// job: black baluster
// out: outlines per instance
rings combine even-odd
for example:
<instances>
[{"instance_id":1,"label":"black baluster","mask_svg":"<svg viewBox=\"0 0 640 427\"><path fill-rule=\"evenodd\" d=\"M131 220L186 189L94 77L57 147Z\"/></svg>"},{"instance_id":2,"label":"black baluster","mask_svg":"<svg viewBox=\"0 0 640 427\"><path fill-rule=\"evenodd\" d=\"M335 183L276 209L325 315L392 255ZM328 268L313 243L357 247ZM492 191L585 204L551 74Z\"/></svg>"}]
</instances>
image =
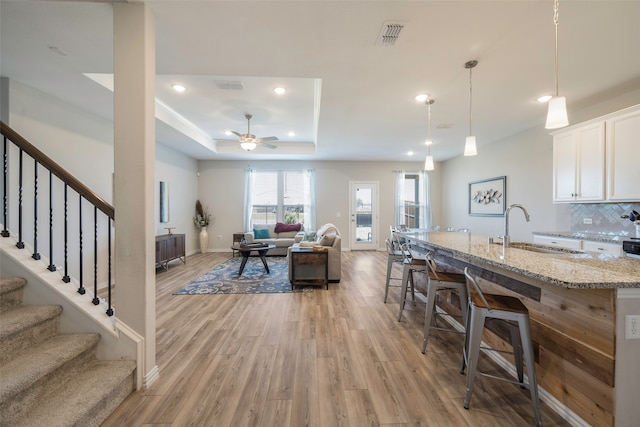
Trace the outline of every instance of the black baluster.
<instances>
[{"instance_id":1,"label":"black baluster","mask_svg":"<svg viewBox=\"0 0 640 427\"><path fill-rule=\"evenodd\" d=\"M68 186L65 182L64 189L64 275L62 279L64 283L70 283L70 277L68 274L68 197L67 192Z\"/></svg>"},{"instance_id":2,"label":"black baluster","mask_svg":"<svg viewBox=\"0 0 640 427\"><path fill-rule=\"evenodd\" d=\"M33 221L34 225L34 242L33 247L34 251L31 257L36 260L40 260L41 257L37 250L38 250L38 229L37 225L38 221L38 168L38 162L34 158L34 217Z\"/></svg>"},{"instance_id":3,"label":"black baluster","mask_svg":"<svg viewBox=\"0 0 640 427\"><path fill-rule=\"evenodd\" d=\"M80 294L84 295L87 292L83 285L83 243L82 210L82 197L83 196L79 195L79 287L77 291Z\"/></svg>"},{"instance_id":4,"label":"black baluster","mask_svg":"<svg viewBox=\"0 0 640 427\"><path fill-rule=\"evenodd\" d=\"M113 316L114 312L112 305L112 287L111 282L112 278L111 276L112 272L111 267L112 258L111 243L111 218L108 218L108 308L106 312L107 316Z\"/></svg>"},{"instance_id":5,"label":"black baluster","mask_svg":"<svg viewBox=\"0 0 640 427\"><path fill-rule=\"evenodd\" d=\"M10 235L7 227L8 225L8 196L7 192L8 170L8 163L7 140L6 135L3 139L3 177L4 175L3 184L3 229L1 233L2 237L9 237Z\"/></svg>"},{"instance_id":6,"label":"black baluster","mask_svg":"<svg viewBox=\"0 0 640 427\"><path fill-rule=\"evenodd\" d=\"M25 246L23 241L22 228L22 209L23 205L22 201L23 193L23 152L22 147L19 151L19 179L18 202L18 241L16 244L16 248L23 249Z\"/></svg>"},{"instance_id":7,"label":"black baluster","mask_svg":"<svg viewBox=\"0 0 640 427\"><path fill-rule=\"evenodd\" d=\"M100 301L98 297L97 283L97 279L98 265L97 267L98 259L98 246L97 242L98 238L97 212L97 207L94 205L94 287L93 294L94 292L94 297L92 301L94 305L98 305Z\"/></svg>"},{"instance_id":8,"label":"black baluster","mask_svg":"<svg viewBox=\"0 0 640 427\"><path fill-rule=\"evenodd\" d=\"M49 171L49 233L49 257L50 263L48 267L48 271L56 271L56 266L54 265L53 254L53 176L51 171Z\"/></svg>"}]
</instances>

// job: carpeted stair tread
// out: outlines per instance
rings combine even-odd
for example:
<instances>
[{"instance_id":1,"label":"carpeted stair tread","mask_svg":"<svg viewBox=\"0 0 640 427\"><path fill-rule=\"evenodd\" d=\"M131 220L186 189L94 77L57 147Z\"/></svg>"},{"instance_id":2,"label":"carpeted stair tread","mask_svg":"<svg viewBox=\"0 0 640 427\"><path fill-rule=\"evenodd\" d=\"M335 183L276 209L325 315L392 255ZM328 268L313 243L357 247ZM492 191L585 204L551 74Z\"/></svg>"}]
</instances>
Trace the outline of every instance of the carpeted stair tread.
<instances>
[{"instance_id":1,"label":"carpeted stair tread","mask_svg":"<svg viewBox=\"0 0 640 427\"><path fill-rule=\"evenodd\" d=\"M26 283L26 279L18 277L13 278L4 278L0 279L0 296L6 294L4 293L10 292L14 290L22 288Z\"/></svg>"},{"instance_id":2,"label":"carpeted stair tread","mask_svg":"<svg viewBox=\"0 0 640 427\"><path fill-rule=\"evenodd\" d=\"M21 306L3 313L0 331L0 340L4 340L29 327L42 323L59 315L62 311L62 307L58 305L44 305L40 306Z\"/></svg>"},{"instance_id":3,"label":"carpeted stair tread","mask_svg":"<svg viewBox=\"0 0 640 427\"><path fill-rule=\"evenodd\" d=\"M4 312L22 305L23 293L23 288L27 281L23 278L2 278L0 281L0 312Z\"/></svg>"},{"instance_id":4,"label":"carpeted stair tread","mask_svg":"<svg viewBox=\"0 0 640 427\"><path fill-rule=\"evenodd\" d=\"M95 348L100 339L100 334L60 334L29 348L29 351L1 365L0 364L2 381L0 385L0 403L22 392L85 352L92 351L95 356Z\"/></svg>"},{"instance_id":5,"label":"carpeted stair tread","mask_svg":"<svg viewBox=\"0 0 640 427\"><path fill-rule=\"evenodd\" d=\"M133 373L135 369L135 362L128 360L118 361L96 361L83 369L69 381L62 384L50 390L37 406L33 407L20 418L12 422L12 426L46 427L79 426L87 427L92 426L99 426L102 422L133 390Z\"/></svg>"}]
</instances>

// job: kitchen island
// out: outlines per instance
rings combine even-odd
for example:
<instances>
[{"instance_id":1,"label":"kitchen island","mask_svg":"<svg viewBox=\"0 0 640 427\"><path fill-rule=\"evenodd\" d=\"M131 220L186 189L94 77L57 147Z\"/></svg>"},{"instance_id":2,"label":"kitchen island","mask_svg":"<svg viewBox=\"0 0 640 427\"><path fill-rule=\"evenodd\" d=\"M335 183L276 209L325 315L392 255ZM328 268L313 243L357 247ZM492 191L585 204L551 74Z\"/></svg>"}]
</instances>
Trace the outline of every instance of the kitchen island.
<instances>
[{"instance_id":1,"label":"kitchen island","mask_svg":"<svg viewBox=\"0 0 640 427\"><path fill-rule=\"evenodd\" d=\"M640 259L606 256L584 252L542 253L516 248L503 249L502 245L489 242L488 236L454 232L408 232L402 234L412 245L432 252L439 263L458 272L468 266L486 291L519 297L529 309L539 384L543 400L576 424L583 422L593 425L635 426L640 418L640 406L637 398L640 394L640 340L625 340L625 315L640 315ZM488 323L482 340L493 348L510 349L507 329L496 323ZM455 297L445 293L438 301L438 305L447 312L459 312Z\"/></svg>"}]
</instances>

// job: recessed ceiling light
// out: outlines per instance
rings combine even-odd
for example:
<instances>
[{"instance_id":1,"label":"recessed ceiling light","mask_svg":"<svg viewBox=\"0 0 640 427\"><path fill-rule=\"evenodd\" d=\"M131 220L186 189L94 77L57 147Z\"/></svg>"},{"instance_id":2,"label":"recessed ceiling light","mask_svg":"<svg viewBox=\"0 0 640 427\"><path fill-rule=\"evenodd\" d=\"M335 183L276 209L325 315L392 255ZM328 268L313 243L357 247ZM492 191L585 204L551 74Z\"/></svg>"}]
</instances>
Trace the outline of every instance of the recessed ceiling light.
<instances>
[{"instance_id":1,"label":"recessed ceiling light","mask_svg":"<svg viewBox=\"0 0 640 427\"><path fill-rule=\"evenodd\" d=\"M414 155L414 152L413 151L409 151L407 154L407 155L412 156Z\"/></svg>"},{"instance_id":2,"label":"recessed ceiling light","mask_svg":"<svg viewBox=\"0 0 640 427\"><path fill-rule=\"evenodd\" d=\"M433 141L431 140L426 140L425 143L425 145L429 146L433 144Z\"/></svg>"},{"instance_id":3,"label":"recessed ceiling light","mask_svg":"<svg viewBox=\"0 0 640 427\"><path fill-rule=\"evenodd\" d=\"M229 130L227 130L223 133L228 136L232 135L232 132Z\"/></svg>"},{"instance_id":4,"label":"recessed ceiling light","mask_svg":"<svg viewBox=\"0 0 640 427\"><path fill-rule=\"evenodd\" d=\"M281 95L285 93L286 91L286 89L282 87L277 87L272 90L276 93L276 94Z\"/></svg>"},{"instance_id":5,"label":"recessed ceiling light","mask_svg":"<svg viewBox=\"0 0 640 427\"><path fill-rule=\"evenodd\" d=\"M186 91L186 87L184 85L180 84L172 84L171 87L177 92L182 92Z\"/></svg>"},{"instance_id":6,"label":"recessed ceiling light","mask_svg":"<svg viewBox=\"0 0 640 427\"><path fill-rule=\"evenodd\" d=\"M553 96L551 95L544 95L537 98L536 99L537 102L541 103L545 103L549 101Z\"/></svg>"},{"instance_id":7,"label":"recessed ceiling light","mask_svg":"<svg viewBox=\"0 0 640 427\"><path fill-rule=\"evenodd\" d=\"M295 132L291 131L289 133L288 131L288 136L291 137L295 136Z\"/></svg>"},{"instance_id":8,"label":"recessed ceiling light","mask_svg":"<svg viewBox=\"0 0 640 427\"><path fill-rule=\"evenodd\" d=\"M414 99L418 102L425 102L429 97L429 95L427 94L420 94L414 97Z\"/></svg>"}]
</instances>

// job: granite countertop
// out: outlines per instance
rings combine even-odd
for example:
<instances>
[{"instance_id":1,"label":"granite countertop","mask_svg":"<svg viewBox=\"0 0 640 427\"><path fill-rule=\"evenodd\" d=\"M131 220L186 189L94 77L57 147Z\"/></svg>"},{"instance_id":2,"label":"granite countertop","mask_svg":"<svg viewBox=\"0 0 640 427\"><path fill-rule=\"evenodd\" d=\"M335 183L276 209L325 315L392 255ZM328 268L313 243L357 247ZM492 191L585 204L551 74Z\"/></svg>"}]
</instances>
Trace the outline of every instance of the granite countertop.
<instances>
[{"instance_id":1,"label":"granite countertop","mask_svg":"<svg viewBox=\"0 0 640 427\"><path fill-rule=\"evenodd\" d=\"M623 241L632 239L636 235L627 235L612 233L601 233L579 232L572 232L568 231L562 232L553 231L549 232L537 232L537 231L532 234L537 235L564 238L568 238L582 240L597 241L601 242L622 244Z\"/></svg>"},{"instance_id":2,"label":"granite countertop","mask_svg":"<svg viewBox=\"0 0 640 427\"><path fill-rule=\"evenodd\" d=\"M418 245L423 244L473 265L483 265L490 269L493 265L498 270L504 270L537 280L569 288L597 289L614 288L640 288L640 259L585 252L556 254L539 253L523 249L511 248L504 250L501 244L489 243L489 236L470 233L454 232L418 232L400 233Z\"/></svg>"}]
</instances>

